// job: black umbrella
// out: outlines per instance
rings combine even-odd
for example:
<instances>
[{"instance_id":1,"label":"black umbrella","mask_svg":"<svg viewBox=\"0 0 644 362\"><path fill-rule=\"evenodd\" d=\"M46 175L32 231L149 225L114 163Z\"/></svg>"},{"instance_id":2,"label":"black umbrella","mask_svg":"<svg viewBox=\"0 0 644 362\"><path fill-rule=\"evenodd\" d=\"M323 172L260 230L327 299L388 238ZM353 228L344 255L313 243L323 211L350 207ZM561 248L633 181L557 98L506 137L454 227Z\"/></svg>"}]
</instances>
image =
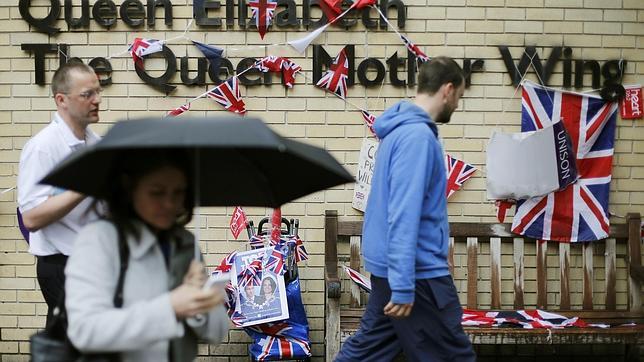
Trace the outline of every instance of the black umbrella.
<instances>
[{"instance_id":1,"label":"black umbrella","mask_svg":"<svg viewBox=\"0 0 644 362\"><path fill-rule=\"evenodd\" d=\"M95 145L72 155L61 163L43 179L43 183L80 192L98 198L103 197L108 189L110 165L122 156L137 157L137 151L155 149L180 150L186 151L194 166L199 195L196 204L203 206L255 206L276 207L308 194L355 180L326 150L303 143L283 138L271 130L261 120L234 116L218 118L153 118L119 122Z\"/></svg>"}]
</instances>

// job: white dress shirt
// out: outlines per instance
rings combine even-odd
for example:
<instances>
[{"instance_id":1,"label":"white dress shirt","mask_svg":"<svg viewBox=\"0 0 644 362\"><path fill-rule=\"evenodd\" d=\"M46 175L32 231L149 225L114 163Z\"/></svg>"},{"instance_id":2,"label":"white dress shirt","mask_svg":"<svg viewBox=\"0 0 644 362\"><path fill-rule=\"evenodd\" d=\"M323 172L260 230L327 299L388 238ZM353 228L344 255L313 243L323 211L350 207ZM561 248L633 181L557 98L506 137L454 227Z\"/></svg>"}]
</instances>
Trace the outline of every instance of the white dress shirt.
<instances>
[{"instance_id":1,"label":"white dress shirt","mask_svg":"<svg viewBox=\"0 0 644 362\"><path fill-rule=\"evenodd\" d=\"M50 197L65 191L55 187L39 183L53 168L71 153L88 145L96 143L100 138L91 130L86 129L85 140L77 139L70 128L56 112L52 122L26 143L21 154L19 168L17 184L18 188L18 204L20 212L24 213L42 203ZM94 199L86 198L69 213L59 220L35 232L30 232L29 239L29 252L34 255L41 256L63 253L61 254L70 255L77 232L87 223L96 219L96 215L89 209Z\"/></svg>"}]
</instances>

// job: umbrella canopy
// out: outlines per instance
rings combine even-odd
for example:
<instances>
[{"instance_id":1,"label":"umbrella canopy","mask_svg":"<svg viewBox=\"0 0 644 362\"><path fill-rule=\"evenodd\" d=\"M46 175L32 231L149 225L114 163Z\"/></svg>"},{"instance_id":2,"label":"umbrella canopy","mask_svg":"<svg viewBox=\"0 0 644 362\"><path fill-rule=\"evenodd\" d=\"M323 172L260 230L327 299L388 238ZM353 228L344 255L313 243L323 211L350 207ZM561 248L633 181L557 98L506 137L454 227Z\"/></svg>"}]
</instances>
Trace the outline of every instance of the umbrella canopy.
<instances>
[{"instance_id":1,"label":"umbrella canopy","mask_svg":"<svg viewBox=\"0 0 644 362\"><path fill-rule=\"evenodd\" d=\"M305 195L337 185L354 181L353 177L325 150L303 143L283 138L266 126L261 120L236 116L227 116L219 118L151 118L119 122L96 144L72 155L62 162L43 179L43 183L79 192L98 198L104 197L112 180L108 180L109 166L124 156L135 157L142 151L161 149L168 150L180 150L187 154L195 168L199 191L198 204L202 206L255 206L276 207Z\"/></svg>"}]
</instances>

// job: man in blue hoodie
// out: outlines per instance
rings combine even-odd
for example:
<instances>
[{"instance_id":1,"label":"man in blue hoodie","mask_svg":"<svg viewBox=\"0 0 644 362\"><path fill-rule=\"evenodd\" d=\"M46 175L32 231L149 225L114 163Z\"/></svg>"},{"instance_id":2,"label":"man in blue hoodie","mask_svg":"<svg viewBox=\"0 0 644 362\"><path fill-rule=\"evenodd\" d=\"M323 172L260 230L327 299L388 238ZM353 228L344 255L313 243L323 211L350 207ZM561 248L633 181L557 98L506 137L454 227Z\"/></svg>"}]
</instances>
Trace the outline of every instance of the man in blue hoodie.
<instances>
[{"instance_id":1,"label":"man in blue hoodie","mask_svg":"<svg viewBox=\"0 0 644 362\"><path fill-rule=\"evenodd\" d=\"M346 341L335 361L392 361L402 350L408 361L475 361L475 356L468 338L461 327L462 310L447 262L449 230L446 202L446 173L443 149L438 137L437 123L448 123L465 89L464 74L459 65L450 58L436 57L420 66L417 95L413 102L401 101L385 111L376 121L374 127L377 135L381 140L376 159L375 169L364 221L362 249L366 268L371 274L372 291L358 331Z\"/></svg>"}]
</instances>

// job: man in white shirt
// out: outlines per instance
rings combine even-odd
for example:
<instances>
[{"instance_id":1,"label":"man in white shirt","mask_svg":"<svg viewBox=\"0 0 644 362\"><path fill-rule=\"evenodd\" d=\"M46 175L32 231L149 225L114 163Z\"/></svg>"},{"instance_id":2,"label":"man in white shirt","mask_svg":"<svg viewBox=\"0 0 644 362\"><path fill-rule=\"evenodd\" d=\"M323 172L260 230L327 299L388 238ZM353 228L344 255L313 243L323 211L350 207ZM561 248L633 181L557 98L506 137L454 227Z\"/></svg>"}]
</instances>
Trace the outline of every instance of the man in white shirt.
<instances>
[{"instance_id":1,"label":"man in white shirt","mask_svg":"<svg viewBox=\"0 0 644 362\"><path fill-rule=\"evenodd\" d=\"M57 109L52 122L26 143L21 154L18 178L18 202L24 225L29 232L29 252L37 257L37 278L48 308L47 323L51 320L52 312L59 300L64 287L64 269L67 257L71 252L76 234L83 225L96 218L91 209L92 200L79 193L60 189L39 183L55 166L72 152L98 141L99 137L86 127L90 124L98 122L102 90L97 77L92 68L80 62L66 63L56 71L52 80L51 88Z\"/></svg>"}]
</instances>

